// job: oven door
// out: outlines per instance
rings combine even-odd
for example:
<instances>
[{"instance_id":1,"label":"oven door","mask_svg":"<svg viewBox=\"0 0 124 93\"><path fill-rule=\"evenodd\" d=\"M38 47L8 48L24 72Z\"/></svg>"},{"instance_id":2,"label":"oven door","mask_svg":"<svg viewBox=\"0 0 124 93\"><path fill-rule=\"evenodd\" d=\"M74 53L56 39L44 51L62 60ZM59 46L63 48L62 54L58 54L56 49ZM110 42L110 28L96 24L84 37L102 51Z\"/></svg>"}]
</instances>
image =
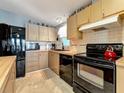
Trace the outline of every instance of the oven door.
<instances>
[{"instance_id":1,"label":"oven door","mask_svg":"<svg viewBox=\"0 0 124 93\"><path fill-rule=\"evenodd\" d=\"M88 91L88 93L115 93L116 89L115 91L115 65L100 64L99 62L95 62L94 60L88 60L84 58L84 60L83 60L79 58L74 58L74 82L78 84L82 87ZM83 93L85 93L84 91Z\"/></svg>"}]
</instances>

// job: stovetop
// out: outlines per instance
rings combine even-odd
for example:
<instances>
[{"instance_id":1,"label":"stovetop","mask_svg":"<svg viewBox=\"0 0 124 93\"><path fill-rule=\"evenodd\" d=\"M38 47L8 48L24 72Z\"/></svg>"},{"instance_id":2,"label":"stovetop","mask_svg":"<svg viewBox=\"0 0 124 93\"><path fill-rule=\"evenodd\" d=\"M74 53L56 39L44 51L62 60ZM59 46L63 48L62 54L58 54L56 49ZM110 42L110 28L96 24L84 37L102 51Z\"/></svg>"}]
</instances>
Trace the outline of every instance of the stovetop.
<instances>
[{"instance_id":1,"label":"stovetop","mask_svg":"<svg viewBox=\"0 0 124 93\"><path fill-rule=\"evenodd\" d=\"M83 53L75 55L77 57L81 59L84 58L88 60L88 59L101 60L99 61L110 62L114 62L119 58L123 56L123 44L121 43L111 43L113 44L109 43L105 43L107 44L87 44L86 49L86 53ZM115 52L117 56L116 58L112 58L108 60L109 59L105 58L104 54L107 50L110 46L114 53Z\"/></svg>"},{"instance_id":2,"label":"stovetop","mask_svg":"<svg viewBox=\"0 0 124 93\"><path fill-rule=\"evenodd\" d=\"M86 54L88 53L81 53L74 56L82 59L83 58L85 58L94 60L98 60L106 62L114 62L122 56L118 56L114 59L109 59L109 60L105 58L103 54L98 54L92 53Z\"/></svg>"}]
</instances>

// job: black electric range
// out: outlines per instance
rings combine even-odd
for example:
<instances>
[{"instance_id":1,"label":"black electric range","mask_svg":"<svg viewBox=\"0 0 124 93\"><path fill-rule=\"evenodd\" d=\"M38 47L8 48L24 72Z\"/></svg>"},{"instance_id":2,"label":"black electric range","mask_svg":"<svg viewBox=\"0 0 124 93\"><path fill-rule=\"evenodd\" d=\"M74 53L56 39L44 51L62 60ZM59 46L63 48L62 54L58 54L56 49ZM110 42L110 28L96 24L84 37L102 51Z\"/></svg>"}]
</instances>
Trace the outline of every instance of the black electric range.
<instances>
[{"instance_id":1,"label":"black electric range","mask_svg":"<svg viewBox=\"0 0 124 93\"><path fill-rule=\"evenodd\" d=\"M119 43L115 43L113 44L87 44L86 51L86 53L78 54L74 56L74 69L73 73L74 77L74 82L73 84L75 93L116 93L116 64L115 64L117 59L121 57L122 57L123 53L123 44ZM109 60L104 57L104 54L108 46L112 46L114 51L117 55L117 57L113 60L114 59L109 59Z\"/></svg>"}]
</instances>

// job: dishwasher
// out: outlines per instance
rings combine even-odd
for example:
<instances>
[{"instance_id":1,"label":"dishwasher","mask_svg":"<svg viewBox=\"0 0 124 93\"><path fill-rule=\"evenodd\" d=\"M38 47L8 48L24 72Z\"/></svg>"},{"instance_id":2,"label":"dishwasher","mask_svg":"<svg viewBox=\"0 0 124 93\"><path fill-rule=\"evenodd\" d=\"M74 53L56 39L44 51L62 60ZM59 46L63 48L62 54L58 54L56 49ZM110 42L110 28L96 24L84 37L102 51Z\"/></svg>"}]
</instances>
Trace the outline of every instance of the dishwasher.
<instances>
[{"instance_id":1,"label":"dishwasher","mask_svg":"<svg viewBox=\"0 0 124 93\"><path fill-rule=\"evenodd\" d=\"M68 55L60 54L60 71L59 69L60 76L61 80L62 79L67 83L72 86L73 82L73 57Z\"/></svg>"}]
</instances>

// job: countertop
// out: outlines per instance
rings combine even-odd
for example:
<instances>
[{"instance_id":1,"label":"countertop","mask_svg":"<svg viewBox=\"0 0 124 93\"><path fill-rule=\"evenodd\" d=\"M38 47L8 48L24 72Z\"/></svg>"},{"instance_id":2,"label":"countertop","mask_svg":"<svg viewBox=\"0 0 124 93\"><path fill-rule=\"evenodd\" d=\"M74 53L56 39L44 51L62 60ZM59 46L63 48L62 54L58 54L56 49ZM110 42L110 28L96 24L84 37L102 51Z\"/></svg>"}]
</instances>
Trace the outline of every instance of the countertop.
<instances>
[{"instance_id":1,"label":"countertop","mask_svg":"<svg viewBox=\"0 0 124 93\"><path fill-rule=\"evenodd\" d=\"M9 56L5 57L0 57L0 93L2 93L3 90L6 84L8 77L10 71L12 66L14 63L16 59L16 56Z\"/></svg>"},{"instance_id":2,"label":"countertop","mask_svg":"<svg viewBox=\"0 0 124 93\"><path fill-rule=\"evenodd\" d=\"M124 67L124 57L122 57L116 61L116 65L119 66L120 66Z\"/></svg>"},{"instance_id":3,"label":"countertop","mask_svg":"<svg viewBox=\"0 0 124 93\"><path fill-rule=\"evenodd\" d=\"M29 51L25 51L28 52L48 52L50 50L27 50Z\"/></svg>"},{"instance_id":4,"label":"countertop","mask_svg":"<svg viewBox=\"0 0 124 93\"><path fill-rule=\"evenodd\" d=\"M72 56L79 53L80 52L74 51L67 50L66 52L66 50L62 51L50 50L31 50L29 51L25 51L28 52L54 52L59 54L63 54Z\"/></svg>"},{"instance_id":5,"label":"countertop","mask_svg":"<svg viewBox=\"0 0 124 93\"><path fill-rule=\"evenodd\" d=\"M80 53L79 52L75 51L68 51L70 50L66 51L60 51L50 50L50 52L54 52L59 54L63 54L73 56L76 54Z\"/></svg>"}]
</instances>

